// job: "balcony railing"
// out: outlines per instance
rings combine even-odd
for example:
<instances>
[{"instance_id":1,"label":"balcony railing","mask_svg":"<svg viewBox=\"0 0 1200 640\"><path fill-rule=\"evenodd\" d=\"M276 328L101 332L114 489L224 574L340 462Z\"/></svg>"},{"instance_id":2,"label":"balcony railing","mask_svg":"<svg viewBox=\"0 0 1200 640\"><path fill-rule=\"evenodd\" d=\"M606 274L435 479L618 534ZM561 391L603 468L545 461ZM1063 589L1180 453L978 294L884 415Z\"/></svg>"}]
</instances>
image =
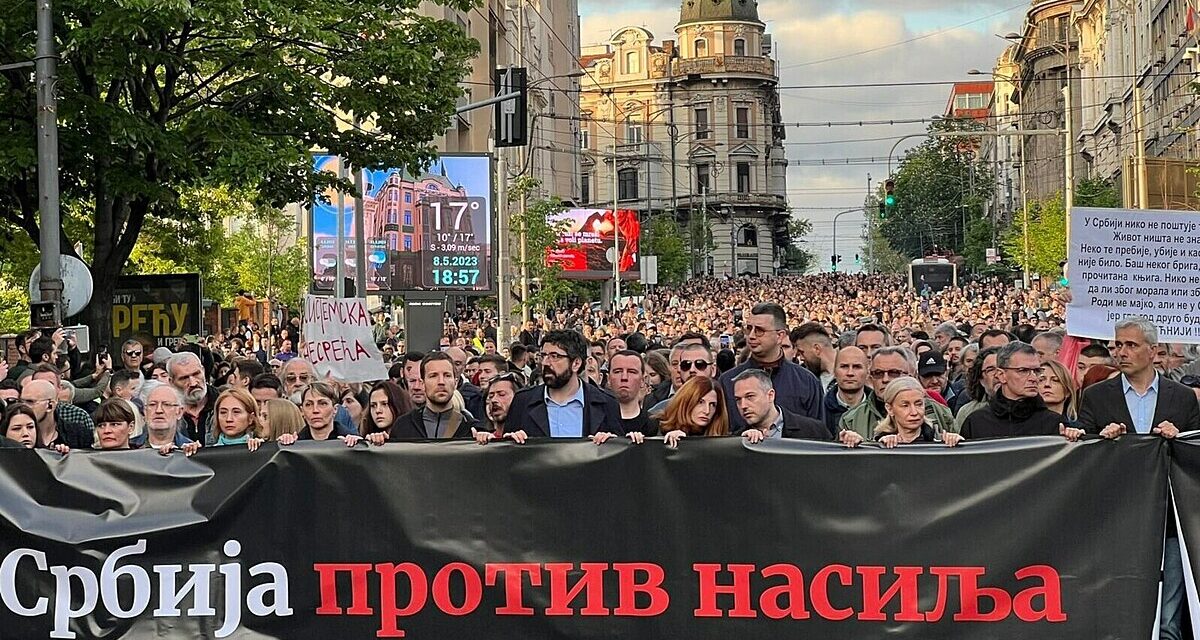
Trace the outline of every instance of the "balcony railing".
<instances>
[{"instance_id":1,"label":"balcony railing","mask_svg":"<svg viewBox=\"0 0 1200 640\"><path fill-rule=\"evenodd\" d=\"M674 61L674 75L681 76L700 74L733 73L746 73L773 77L777 77L776 63L768 58L748 56L710 56L701 58L679 59Z\"/></svg>"}]
</instances>

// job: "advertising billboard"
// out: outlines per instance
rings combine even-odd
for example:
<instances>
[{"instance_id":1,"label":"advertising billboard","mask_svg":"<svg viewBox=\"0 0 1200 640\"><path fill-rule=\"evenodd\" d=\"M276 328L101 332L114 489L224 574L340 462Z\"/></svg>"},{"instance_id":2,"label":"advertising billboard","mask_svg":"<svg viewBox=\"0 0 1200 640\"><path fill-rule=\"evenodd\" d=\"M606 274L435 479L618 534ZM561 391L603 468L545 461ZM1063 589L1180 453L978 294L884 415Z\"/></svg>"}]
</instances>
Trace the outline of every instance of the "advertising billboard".
<instances>
[{"instance_id":1,"label":"advertising billboard","mask_svg":"<svg viewBox=\"0 0 1200 640\"><path fill-rule=\"evenodd\" d=\"M611 209L593 209L577 208L567 210L556 216L556 220L565 222L565 230L560 234L558 244L547 254L547 263L560 265L563 270L560 276L567 279L588 280L612 278L614 261L614 232L620 227L620 269L623 279L636 279L639 274L639 251L640 223L637 210L618 210L615 226Z\"/></svg>"},{"instance_id":2,"label":"advertising billboard","mask_svg":"<svg viewBox=\"0 0 1200 640\"><path fill-rule=\"evenodd\" d=\"M126 339L135 338L154 345L173 347L184 335L200 335L202 327L202 287L200 274L168 274L119 276L112 299L112 343L114 347Z\"/></svg>"},{"instance_id":3,"label":"advertising billboard","mask_svg":"<svg viewBox=\"0 0 1200 640\"><path fill-rule=\"evenodd\" d=\"M493 198L491 160L488 155L450 155L438 157L419 177L400 169L364 170L364 210L366 286L369 293L387 293L422 290L468 292L492 291L492 214ZM342 206L345 223L345 277L353 278L358 260L353 222L355 198L329 190L311 204L313 289L317 292L333 292L337 266L337 207ZM314 157L314 171L342 172L338 156L318 155Z\"/></svg>"}]
</instances>

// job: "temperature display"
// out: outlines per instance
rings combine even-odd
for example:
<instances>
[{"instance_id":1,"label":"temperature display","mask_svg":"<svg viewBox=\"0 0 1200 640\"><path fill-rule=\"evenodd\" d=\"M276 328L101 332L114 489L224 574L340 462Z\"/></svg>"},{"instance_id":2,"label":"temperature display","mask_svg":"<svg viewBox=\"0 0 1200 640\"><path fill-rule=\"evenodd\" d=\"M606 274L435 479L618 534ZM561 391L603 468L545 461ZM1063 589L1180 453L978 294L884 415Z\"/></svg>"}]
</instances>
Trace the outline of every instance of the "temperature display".
<instances>
[{"instance_id":1,"label":"temperature display","mask_svg":"<svg viewBox=\"0 0 1200 640\"><path fill-rule=\"evenodd\" d=\"M490 243L485 231L488 227L486 201L479 197L437 197L426 200L422 205L424 250L422 254L422 279L425 287L471 290L484 290L490 288L487 265L490 254Z\"/></svg>"}]
</instances>

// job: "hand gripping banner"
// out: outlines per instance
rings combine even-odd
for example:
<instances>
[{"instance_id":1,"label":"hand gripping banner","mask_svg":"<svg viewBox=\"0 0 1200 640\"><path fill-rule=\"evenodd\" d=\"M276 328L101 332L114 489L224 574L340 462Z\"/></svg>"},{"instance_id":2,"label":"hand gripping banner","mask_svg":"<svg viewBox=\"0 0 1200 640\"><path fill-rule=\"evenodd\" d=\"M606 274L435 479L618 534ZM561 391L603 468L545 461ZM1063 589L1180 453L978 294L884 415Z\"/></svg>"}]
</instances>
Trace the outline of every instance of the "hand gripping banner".
<instances>
[{"instance_id":1,"label":"hand gripping banner","mask_svg":"<svg viewBox=\"0 0 1200 640\"><path fill-rule=\"evenodd\" d=\"M1159 438L1127 436L1118 441L1067 442L1053 438L968 443L958 448L918 445L889 451L793 441L746 445L736 438L689 439L674 451L653 440L644 444L534 441L528 444L416 443L349 449L339 444L305 442L281 449L212 448L189 458L139 451L115 453L0 451L0 635L13 638L641 638L738 639L796 638L1051 639L1148 638L1153 628L1166 501L1169 445ZM1200 532L1196 515L1188 511L1181 520Z\"/></svg>"}]
</instances>

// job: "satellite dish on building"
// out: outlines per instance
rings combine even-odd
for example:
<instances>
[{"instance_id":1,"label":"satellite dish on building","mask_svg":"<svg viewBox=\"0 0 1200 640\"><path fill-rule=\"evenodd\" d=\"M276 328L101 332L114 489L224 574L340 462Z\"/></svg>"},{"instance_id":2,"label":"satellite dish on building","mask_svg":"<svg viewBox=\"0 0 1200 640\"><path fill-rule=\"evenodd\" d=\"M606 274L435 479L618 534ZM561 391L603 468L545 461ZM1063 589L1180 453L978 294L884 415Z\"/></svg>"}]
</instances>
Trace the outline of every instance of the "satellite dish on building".
<instances>
[{"instance_id":1,"label":"satellite dish on building","mask_svg":"<svg viewBox=\"0 0 1200 640\"><path fill-rule=\"evenodd\" d=\"M72 256L64 255L60 257L60 269L63 285L62 301L63 305L62 311L63 317L73 316L81 312L90 301L93 293L93 281L88 266L79 259ZM29 291L31 302L41 302L40 285L41 268L39 264L31 274L29 284Z\"/></svg>"}]
</instances>

